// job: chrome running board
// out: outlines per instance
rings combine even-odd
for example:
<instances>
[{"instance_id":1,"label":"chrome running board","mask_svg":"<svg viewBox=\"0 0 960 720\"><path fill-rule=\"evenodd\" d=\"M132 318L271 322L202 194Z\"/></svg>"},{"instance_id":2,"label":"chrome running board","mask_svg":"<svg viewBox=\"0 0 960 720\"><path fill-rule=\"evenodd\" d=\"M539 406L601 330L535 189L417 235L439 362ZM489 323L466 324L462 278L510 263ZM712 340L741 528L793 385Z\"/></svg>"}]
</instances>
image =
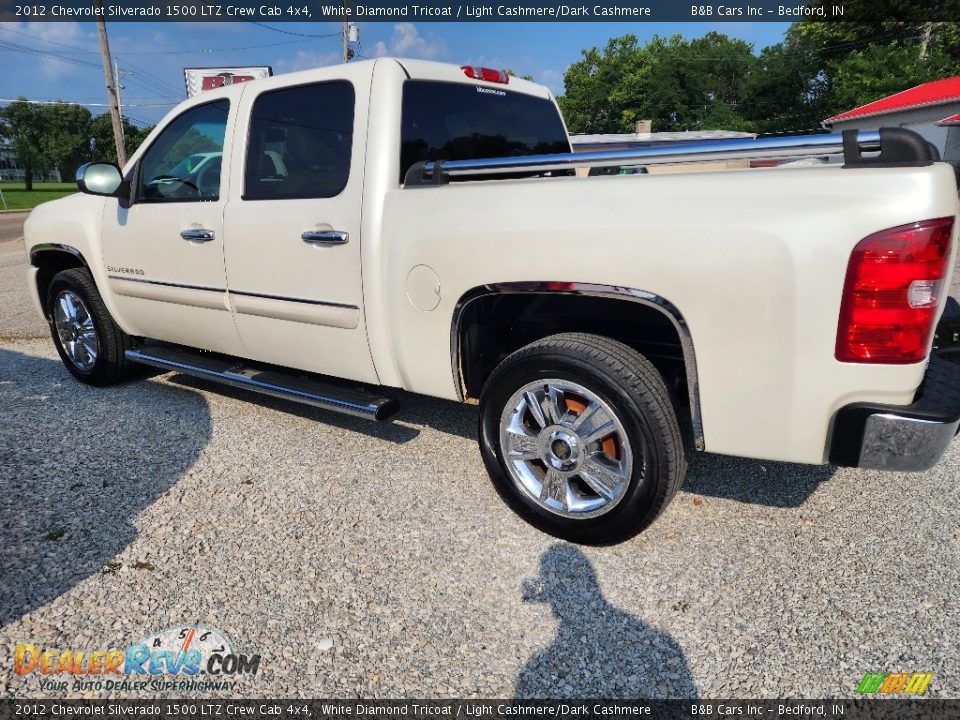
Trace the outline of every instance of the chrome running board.
<instances>
[{"instance_id":1,"label":"chrome running board","mask_svg":"<svg viewBox=\"0 0 960 720\"><path fill-rule=\"evenodd\" d=\"M276 369L259 369L232 358L166 346L148 346L124 351L127 359L164 370L176 372L271 396L371 420L386 421L399 411L398 400L379 397L375 394L322 382L313 378L295 375Z\"/></svg>"}]
</instances>

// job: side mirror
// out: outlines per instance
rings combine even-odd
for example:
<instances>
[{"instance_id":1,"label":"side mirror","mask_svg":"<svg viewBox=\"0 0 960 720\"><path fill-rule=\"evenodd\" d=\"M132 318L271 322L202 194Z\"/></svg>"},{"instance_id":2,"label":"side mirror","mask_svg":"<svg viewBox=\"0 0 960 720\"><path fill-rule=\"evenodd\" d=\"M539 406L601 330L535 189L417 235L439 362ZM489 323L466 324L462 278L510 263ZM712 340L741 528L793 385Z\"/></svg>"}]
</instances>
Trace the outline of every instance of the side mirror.
<instances>
[{"instance_id":1,"label":"side mirror","mask_svg":"<svg viewBox=\"0 0 960 720\"><path fill-rule=\"evenodd\" d=\"M84 193L100 196L121 197L126 185L119 167L115 164L103 162L91 162L83 165L77 170L76 179L79 190Z\"/></svg>"}]
</instances>

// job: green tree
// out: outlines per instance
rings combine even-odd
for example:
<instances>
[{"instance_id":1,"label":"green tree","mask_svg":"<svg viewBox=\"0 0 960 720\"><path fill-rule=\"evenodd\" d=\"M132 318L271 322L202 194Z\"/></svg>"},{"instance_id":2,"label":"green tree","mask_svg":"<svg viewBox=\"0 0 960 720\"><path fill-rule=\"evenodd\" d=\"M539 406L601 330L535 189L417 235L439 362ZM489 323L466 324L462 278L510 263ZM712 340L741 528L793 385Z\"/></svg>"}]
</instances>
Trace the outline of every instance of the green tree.
<instances>
[{"instance_id":1,"label":"green tree","mask_svg":"<svg viewBox=\"0 0 960 720\"><path fill-rule=\"evenodd\" d=\"M112 121L109 113L104 113L93 118L91 125L91 150L90 159L117 163L116 148L114 141ZM135 126L125 117L123 121L124 135L124 143L128 158L134 153L153 128L153 126L141 128Z\"/></svg>"},{"instance_id":2,"label":"green tree","mask_svg":"<svg viewBox=\"0 0 960 720\"><path fill-rule=\"evenodd\" d=\"M929 81L960 74L960 25L952 22L936 22L925 19L939 16L943 0L852 0L844 3L845 9L862 17L866 12L884 20L875 23L855 22L828 23L809 21L794 23L786 33L785 47L796 56L803 58L803 72L810 89L805 100L808 107L817 109L821 119ZM813 5L824 4L823 0L814 0Z\"/></svg>"},{"instance_id":3,"label":"green tree","mask_svg":"<svg viewBox=\"0 0 960 720\"><path fill-rule=\"evenodd\" d=\"M704 37L688 41L677 35L670 38L669 43L655 37L648 46L653 62L647 85L647 100L645 114L654 120L654 127L659 130L729 129L747 130L753 127L744 115L742 104L746 83L756 69L758 62L749 43L732 39L721 33L709 32Z\"/></svg>"},{"instance_id":4,"label":"green tree","mask_svg":"<svg viewBox=\"0 0 960 720\"><path fill-rule=\"evenodd\" d=\"M534 76L530 74L519 74L510 67L502 69L502 72L510 76L517 77L521 79L533 82L534 81Z\"/></svg>"},{"instance_id":5,"label":"green tree","mask_svg":"<svg viewBox=\"0 0 960 720\"><path fill-rule=\"evenodd\" d=\"M90 157L91 134L91 113L85 108L75 104L59 101L53 104L39 106L42 129L40 140L43 156L48 159L51 165L59 170L62 179L72 178L77 168Z\"/></svg>"},{"instance_id":6,"label":"green tree","mask_svg":"<svg viewBox=\"0 0 960 720\"><path fill-rule=\"evenodd\" d=\"M16 154L18 163L25 173L25 190L32 191L34 174L43 172L50 164L45 152L43 111L41 106L28 102L22 97L0 109L0 135L10 146Z\"/></svg>"},{"instance_id":7,"label":"green tree","mask_svg":"<svg viewBox=\"0 0 960 720\"><path fill-rule=\"evenodd\" d=\"M688 41L678 34L668 38L657 36L641 47L635 34L611 39L602 52L596 48L582 51L582 59L569 67L564 77L565 95L559 101L571 132L632 132L638 119L652 119L655 130L733 129L748 128L752 125L743 113L742 103L745 87L759 63L750 44L716 32L711 32L700 38Z\"/></svg>"},{"instance_id":8,"label":"green tree","mask_svg":"<svg viewBox=\"0 0 960 720\"><path fill-rule=\"evenodd\" d=\"M580 60L569 67L564 78L565 92L559 103L571 132L615 133L632 131L637 119L653 119L653 130L739 129L760 132L819 131L824 118L928 81L960 75L960 23L940 21L947 4L957 5L960 0L844 0L846 14L875 18L877 22L821 22L809 19L791 25L782 41L756 53L750 44L713 31L698 39L655 37L642 46L633 34L610 39L604 48L582 49ZM809 5L835 4L828 0L810 0Z\"/></svg>"},{"instance_id":9,"label":"green tree","mask_svg":"<svg viewBox=\"0 0 960 720\"><path fill-rule=\"evenodd\" d=\"M744 82L742 108L744 116L757 132L773 132L815 130L820 128L821 121L829 114L825 105L822 87L825 77L819 73L819 66L809 52L785 42L762 49L760 53L754 70Z\"/></svg>"},{"instance_id":10,"label":"green tree","mask_svg":"<svg viewBox=\"0 0 960 720\"><path fill-rule=\"evenodd\" d=\"M931 80L956 74L960 67L956 62L952 62L939 51L931 52L921 59L915 47L902 47L895 44L889 45L869 46L861 50L855 50L842 59L831 64L830 73L832 78L830 104L839 111L852 108Z\"/></svg>"},{"instance_id":11,"label":"green tree","mask_svg":"<svg viewBox=\"0 0 960 720\"><path fill-rule=\"evenodd\" d=\"M191 128L179 138L168 148L158 166L169 170L190 155L197 153L214 152L219 152L223 150L222 142L218 142L195 127Z\"/></svg>"},{"instance_id":12,"label":"green tree","mask_svg":"<svg viewBox=\"0 0 960 720\"><path fill-rule=\"evenodd\" d=\"M570 132L614 133L627 131L644 101L643 92L651 64L648 54L640 45L636 36L630 34L610 39L603 51L596 48L581 51L582 58L568 68L564 76L565 93L559 100Z\"/></svg>"}]
</instances>

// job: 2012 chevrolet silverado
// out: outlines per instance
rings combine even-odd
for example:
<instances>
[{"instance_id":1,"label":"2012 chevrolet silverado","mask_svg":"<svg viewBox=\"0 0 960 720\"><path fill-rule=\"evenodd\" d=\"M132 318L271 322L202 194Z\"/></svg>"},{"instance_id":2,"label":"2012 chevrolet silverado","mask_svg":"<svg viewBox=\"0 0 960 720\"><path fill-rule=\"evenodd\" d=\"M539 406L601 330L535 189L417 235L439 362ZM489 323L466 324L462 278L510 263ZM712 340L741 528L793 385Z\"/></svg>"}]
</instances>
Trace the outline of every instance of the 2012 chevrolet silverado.
<instances>
[{"instance_id":1,"label":"2012 chevrolet silverado","mask_svg":"<svg viewBox=\"0 0 960 720\"><path fill-rule=\"evenodd\" d=\"M67 369L81 382L102 386L124 380L142 363L379 420L397 412L396 388L480 405L479 450L498 492L524 518L550 533L584 543L615 542L642 530L667 506L684 479L686 448L754 458L918 471L938 463L960 425L960 368L930 353L957 253L957 189L952 170L920 136L901 130L573 154L561 115L548 89L497 71L409 60L380 59L264 79L203 93L172 110L122 169L104 162L78 170L80 193L36 208L24 226L34 298ZM587 169L749 157L822 155L843 153L843 162L773 169L588 175Z\"/></svg>"}]
</instances>

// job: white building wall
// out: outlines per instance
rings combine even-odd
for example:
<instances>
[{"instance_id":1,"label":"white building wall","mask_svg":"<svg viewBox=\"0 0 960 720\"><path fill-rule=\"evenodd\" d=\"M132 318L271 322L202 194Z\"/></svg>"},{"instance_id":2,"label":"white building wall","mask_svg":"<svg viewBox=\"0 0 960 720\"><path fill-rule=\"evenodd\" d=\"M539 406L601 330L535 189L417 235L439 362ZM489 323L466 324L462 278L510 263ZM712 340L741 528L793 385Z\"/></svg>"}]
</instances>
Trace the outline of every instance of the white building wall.
<instances>
[{"instance_id":1,"label":"white building wall","mask_svg":"<svg viewBox=\"0 0 960 720\"><path fill-rule=\"evenodd\" d=\"M869 117L838 121L831 124L831 129L836 132L848 129L876 130L882 127L903 127L915 131L937 147L944 160L960 162L960 127L940 127L935 124L945 118L960 113L960 101L888 113Z\"/></svg>"}]
</instances>

